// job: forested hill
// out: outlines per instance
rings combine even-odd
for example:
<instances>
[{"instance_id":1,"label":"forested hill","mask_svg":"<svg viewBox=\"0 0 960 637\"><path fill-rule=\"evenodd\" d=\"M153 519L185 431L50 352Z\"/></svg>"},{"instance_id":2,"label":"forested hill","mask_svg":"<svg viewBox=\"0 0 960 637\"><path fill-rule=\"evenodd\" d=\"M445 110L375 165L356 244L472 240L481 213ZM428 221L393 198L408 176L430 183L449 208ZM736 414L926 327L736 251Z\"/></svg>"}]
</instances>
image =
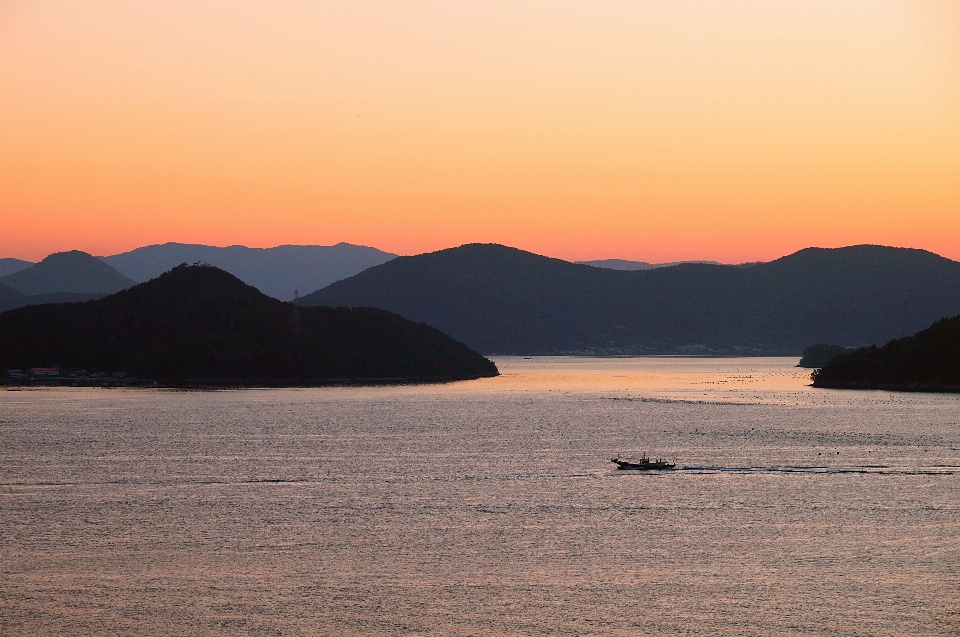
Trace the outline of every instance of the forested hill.
<instances>
[{"instance_id":1,"label":"forested hill","mask_svg":"<svg viewBox=\"0 0 960 637\"><path fill-rule=\"evenodd\" d=\"M881 347L874 346L839 355L833 358L821 369L813 373L814 387L869 389L887 389L921 391L960 391L960 315L947 319L943 319L911 337L896 339Z\"/></svg>"},{"instance_id":2,"label":"forested hill","mask_svg":"<svg viewBox=\"0 0 960 637\"><path fill-rule=\"evenodd\" d=\"M123 371L135 376L172 381L195 379L241 381L339 379L458 379L497 375L496 365L431 326L415 324L397 315L377 309L299 308L299 319L295 322L294 306L266 296L227 273L211 266L182 265L151 281L98 300L81 303L28 306L0 314L0 369L49 366L107 372Z\"/></svg>"},{"instance_id":3,"label":"forested hill","mask_svg":"<svg viewBox=\"0 0 960 637\"><path fill-rule=\"evenodd\" d=\"M607 353L754 353L799 355L804 346L823 342L855 347L883 342L903 334L905 302L911 326L928 325L941 317L960 313L960 264L926 251L865 245L834 249L809 248L777 260L747 268L706 264L687 264L642 271L618 271L570 263L499 245L474 244L422 255L398 258L326 287L301 299L304 305L379 307L435 326L484 353L548 353L562 351L593 351Z\"/></svg>"}]
</instances>

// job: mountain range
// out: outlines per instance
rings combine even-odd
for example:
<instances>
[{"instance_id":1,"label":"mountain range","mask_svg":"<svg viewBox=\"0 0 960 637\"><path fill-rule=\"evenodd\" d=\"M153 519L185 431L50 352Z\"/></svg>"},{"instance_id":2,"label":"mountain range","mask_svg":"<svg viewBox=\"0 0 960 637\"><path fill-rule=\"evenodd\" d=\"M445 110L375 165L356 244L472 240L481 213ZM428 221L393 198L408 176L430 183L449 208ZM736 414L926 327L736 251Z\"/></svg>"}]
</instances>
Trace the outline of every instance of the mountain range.
<instances>
[{"instance_id":1,"label":"mountain range","mask_svg":"<svg viewBox=\"0 0 960 637\"><path fill-rule=\"evenodd\" d=\"M299 382L327 379L460 379L497 375L496 365L432 327L411 322L394 314L371 308L300 308L267 296L224 271L211 266L181 265L150 281L97 300L81 303L34 305L0 313L0 369L22 369L40 366L55 366L97 372L121 372L162 381Z\"/></svg>"},{"instance_id":2,"label":"mountain range","mask_svg":"<svg viewBox=\"0 0 960 637\"><path fill-rule=\"evenodd\" d=\"M703 263L717 265L722 265L714 261L686 261L663 263L652 263L619 259L602 259L604 260L578 261L576 263L602 268L618 270L646 270L672 266L687 263Z\"/></svg>"},{"instance_id":3,"label":"mountain range","mask_svg":"<svg viewBox=\"0 0 960 637\"><path fill-rule=\"evenodd\" d=\"M220 267L274 298L292 300L297 290L305 293L389 260L397 256L372 248L342 243L332 246L282 246L266 249L233 246L225 248L197 245L169 243L139 248L122 254L97 258L79 250L52 254L37 264L17 259L0 259L0 312L18 307L43 303L84 301L99 298L156 277L182 263L206 263Z\"/></svg>"},{"instance_id":4,"label":"mountain range","mask_svg":"<svg viewBox=\"0 0 960 637\"><path fill-rule=\"evenodd\" d=\"M271 248L251 248L243 246L216 247L192 244L168 243L142 247L125 253L99 258L136 283L147 281L182 263L206 263L225 270L269 296L282 300L292 300L297 290L302 295L390 260L398 256L373 248L342 243L330 246L298 245L284 245Z\"/></svg>"},{"instance_id":5,"label":"mountain range","mask_svg":"<svg viewBox=\"0 0 960 637\"><path fill-rule=\"evenodd\" d=\"M923 250L864 245L833 249L808 248L774 261L745 267L691 263L647 270L619 271L566 262L499 245L473 244L411 257L401 257L332 284L299 300L304 305L377 307L438 328L483 353L538 354L562 352L620 354L770 354L799 355L804 346L821 342L855 347L886 341L910 329L903 324L907 313L909 325L923 327L943 317L960 313L960 264Z\"/></svg>"},{"instance_id":6,"label":"mountain range","mask_svg":"<svg viewBox=\"0 0 960 637\"><path fill-rule=\"evenodd\" d=\"M95 257L79 250L51 254L40 262L0 277L0 312L28 305L85 301L94 299L126 289L135 283Z\"/></svg>"},{"instance_id":7,"label":"mountain range","mask_svg":"<svg viewBox=\"0 0 960 637\"><path fill-rule=\"evenodd\" d=\"M26 295L0 283L0 312L29 305L36 305L52 303L67 303L87 301L101 298L105 295L99 294L69 293L52 293L36 295Z\"/></svg>"},{"instance_id":8,"label":"mountain range","mask_svg":"<svg viewBox=\"0 0 960 637\"><path fill-rule=\"evenodd\" d=\"M0 277L15 273L35 265L33 262L23 260L14 258L0 258Z\"/></svg>"},{"instance_id":9,"label":"mountain range","mask_svg":"<svg viewBox=\"0 0 960 637\"><path fill-rule=\"evenodd\" d=\"M833 343L847 348L881 343L960 312L960 263L920 250L865 246L830 249L810 248L771 262L734 266L706 263L686 263L643 270L620 270L566 262L499 245L474 244L411 257L400 257L362 246L282 246L270 249L228 248L166 244L99 259L78 251L59 253L0 278L0 311L25 305L91 300L132 286L136 282L109 265L111 260L138 277L148 277L169 263L231 257L246 283L258 282L267 289L325 281L364 267L364 259L382 262L301 297L302 306L378 307L436 327L484 353L715 354L797 354L811 343Z\"/></svg>"}]
</instances>

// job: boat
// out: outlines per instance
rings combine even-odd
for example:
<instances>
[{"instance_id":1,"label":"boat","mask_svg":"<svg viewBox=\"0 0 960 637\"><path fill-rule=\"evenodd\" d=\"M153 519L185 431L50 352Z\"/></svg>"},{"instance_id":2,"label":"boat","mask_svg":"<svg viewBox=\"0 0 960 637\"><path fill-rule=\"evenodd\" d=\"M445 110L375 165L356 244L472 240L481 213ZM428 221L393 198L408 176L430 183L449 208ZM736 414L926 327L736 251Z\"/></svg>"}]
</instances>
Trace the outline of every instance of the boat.
<instances>
[{"instance_id":1,"label":"boat","mask_svg":"<svg viewBox=\"0 0 960 637\"><path fill-rule=\"evenodd\" d=\"M630 459L610 458L614 462L619 470L671 470L676 468L676 464L668 462L659 457L655 458L649 458L645 454L638 459Z\"/></svg>"}]
</instances>

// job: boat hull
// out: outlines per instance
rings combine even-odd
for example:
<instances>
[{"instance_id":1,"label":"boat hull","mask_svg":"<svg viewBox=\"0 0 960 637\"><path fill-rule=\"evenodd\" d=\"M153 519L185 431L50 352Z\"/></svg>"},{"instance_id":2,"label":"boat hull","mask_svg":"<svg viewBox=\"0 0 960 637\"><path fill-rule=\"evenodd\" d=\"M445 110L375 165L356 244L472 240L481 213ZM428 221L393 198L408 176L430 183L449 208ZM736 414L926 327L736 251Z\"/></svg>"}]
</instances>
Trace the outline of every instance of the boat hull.
<instances>
[{"instance_id":1,"label":"boat hull","mask_svg":"<svg viewBox=\"0 0 960 637\"><path fill-rule=\"evenodd\" d=\"M634 462L622 460L615 458L610 460L616 464L618 470L651 471L659 471L672 470L676 468L676 464L658 460L641 459Z\"/></svg>"}]
</instances>

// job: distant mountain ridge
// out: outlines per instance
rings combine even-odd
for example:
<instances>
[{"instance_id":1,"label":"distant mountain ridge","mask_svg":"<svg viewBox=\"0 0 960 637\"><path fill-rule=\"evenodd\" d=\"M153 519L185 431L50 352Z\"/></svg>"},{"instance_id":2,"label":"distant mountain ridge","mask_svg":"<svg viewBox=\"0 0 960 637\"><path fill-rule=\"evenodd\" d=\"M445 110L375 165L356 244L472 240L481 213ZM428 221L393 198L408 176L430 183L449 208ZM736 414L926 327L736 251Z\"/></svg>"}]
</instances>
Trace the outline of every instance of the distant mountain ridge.
<instances>
[{"instance_id":1,"label":"distant mountain ridge","mask_svg":"<svg viewBox=\"0 0 960 637\"><path fill-rule=\"evenodd\" d=\"M32 296L63 293L89 295L102 295L111 294L131 286L136 283L119 273L113 268L85 252L75 250L51 254L40 262L15 273L0 277L0 283L25 295Z\"/></svg>"},{"instance_id":2,"label":"distant mountain ridge","mask_svg":"<svg viewBox=\"0 0 960 637\"><path fill-rule=\"evenodd\" d=\"M37 295L23 295L5 286L0 291L0 312L31 305L38 305L54 303L74 303L87 301L102 298L107 295L99 294L67 293L53 293ZM7 292L8 290L14 292L13 296Z\"/></svg>"},{"instance_id":3,"label":"distant mountain ridge","mask_svg":"<svg viewBox=\"0 0 960 637\"><path fill-rule=\"evenodd\" d=\"M0 277L1 277L21 271L35 265L33 262L23 260L14 258L0 258Z\"/></svg>"},{"instance_id":4,"label":"distant mountain ridge","mask_svg":"<svg viewBox=\"0 0 960 637\"><path fill-rule=\"evenodd\" d=\"M602 260L578 261L574 263L596 267L617 270L646 270L673 266L688 263L722 265L721 263L713 261L684 261L664 263L652 263L619 259L604 259Z\"/></svg>"},{"instance_id":5,"label":"distant mountain ridge","mask_svg":"<svg viewBox=\"0 0 960 637\"><path fill-rule=\"evenodd\" d=\"M195 244L167 243L142 247L125 253L99 258L126 276L138 282L148 281L182 263L206 263L223 269L270 296L282 300L292 300L296 290L302 295L390 260L398 256L373 248L342 243L331 246L285 245L269 248L251 248L244 246L217 247Z\"/></svg>"},{"instance_id":6,"label":"distant mountain ridge","mask_svg":"<svg viewBox=\"0 0 960 637\"><path fill-rule=\"evenodd\" d=\"M28 304L27 300L29 297L14 289L0 283L0 312Z\"/></svg>"},{"instance_id":7,"label":"distant mountain ridge","mask_svg":"<svg viewBox=\"0 0 960 637\"><path fill-rule=\"evenodd\" d=\"M182 265L148 282L97 300L84 303L28 306L0 314L0 370L52 366L101 372L127 372L136 376L167 381L204 380L242 382L305 381L331 379L463 379L497 375L496 365L433 327L415 324L394 314L375 309L298 308L265 295L216 267Z\"/></svg>"},{"instance_id":8,"label":"distant mountain ridge","mask_svg":"<svg viewBox=\"0 0 960 637\"><path fill-rule=\"evenodd\" d=\"M960 263L920 250L865 245L834 249L809 248L777 260L745 267L702 264L687 264L641 271L619 271L566 262L499 245L473 244L412 257L401 257L307 295L301 302L306 305L379 307L435 326L481 352L527 354L566 352L601 353L774 354L797 355L811 343L836 343L847 347L887 341L902 332L905 301L913 325L927 325L942 317L960 313Z\"/></svg>"}]
</instances>

